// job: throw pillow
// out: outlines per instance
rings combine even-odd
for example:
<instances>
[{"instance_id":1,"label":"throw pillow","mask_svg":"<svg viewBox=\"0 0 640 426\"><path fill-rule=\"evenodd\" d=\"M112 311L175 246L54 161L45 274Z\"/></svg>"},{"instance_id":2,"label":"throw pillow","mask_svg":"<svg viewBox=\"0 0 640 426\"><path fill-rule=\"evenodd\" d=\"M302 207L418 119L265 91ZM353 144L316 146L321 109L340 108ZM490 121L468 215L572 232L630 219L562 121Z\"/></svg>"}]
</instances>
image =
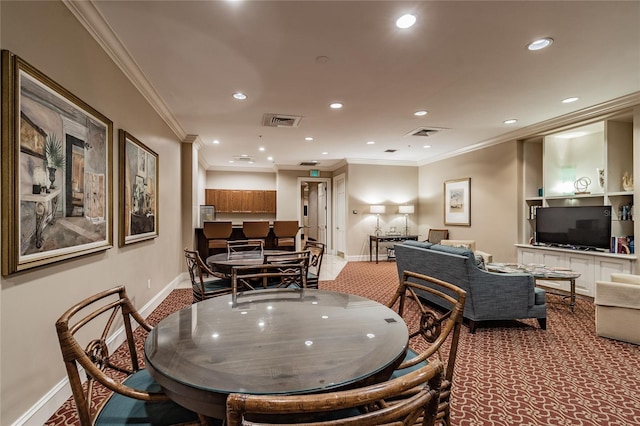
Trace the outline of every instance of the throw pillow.
<instances>
[{"instance_id":1,"label":"throw pillow","mask_svg":"<svg viewBox=\"0 0 640 426\"><path fill-rule=\"evenodd\" d=\"M476 254L475 257L476 265L479 269L486 270L486 267L484 257L481 255Z\"/></svg>"}]
</instances>

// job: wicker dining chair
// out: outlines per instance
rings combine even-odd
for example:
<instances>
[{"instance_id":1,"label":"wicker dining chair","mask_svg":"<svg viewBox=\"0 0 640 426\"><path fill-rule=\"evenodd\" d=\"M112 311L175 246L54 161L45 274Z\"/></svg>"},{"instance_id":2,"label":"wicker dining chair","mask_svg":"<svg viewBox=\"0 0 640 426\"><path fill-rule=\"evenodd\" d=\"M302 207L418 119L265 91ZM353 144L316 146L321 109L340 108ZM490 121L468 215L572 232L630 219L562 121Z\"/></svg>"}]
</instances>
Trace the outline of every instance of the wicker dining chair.
<instances>
[{"instance_id":1,"label":"wicker dining chair","mask_svg":"<svg viewBox=\"0 0 640 426\"><path fill-rule=\"evenodd\" d=\"M150 331L152 327L138 313L128 297L124 286L119 286L99 293L85 299L68 309L56 322L56 330L78 415L80 425L87 426L106 424L111 425L123 425L127 424L150 425L198 424L198 415L170 401L145 369L140 368L139 357L132 324L132 319L146 331ZM120 355L111 354L107 342L118 330L112 330L115 326L124 328L128 350ZM101 385L113 392L104 402L96 405L94 400L96 396L104 393ZM92 333L101 328L104 330L97 338L92 339ZM79 370L84 370L87 378L84 384Z\"/></svg>"},{"instance_id":2,"label":"wicker dining chair","mask_svg":"<svg viewBox=\"0 0 640 426\"><path fill-rule=\"evenodd\" d=\"M252 257L261 258L264 256L264 241L259 239L253 239L249 240L238 240L228 241L226 245L227 249L227 255L228 259L232 259L235 257L243 257L248 256Z\"/></svg>"},{"instance_id":3,"label":"wicker dining chair","mask_svg":"<svg viewBox=\"0 0 640 426\"><path fill-rule=\"evenodd\" d=\"M400 378L369 386L340 391L302 395L258 395L231 393L227 399L227 426L237 426L242 425L263 426L277 424L298 425L302 424L319 426L342 425L367 426L372 425L434 425L438 408L438 398L443 367L439 361L434 361Z\"/></svg>"},{"instance_id":4,"label":"wicker dining chair","mask_svg":"<svg viewBox=\"0 0 640 426\"><path fill-rule=\"evenodd\" d=\"M323 257L325 250L325 244L323 243L312 241L307 241L304 246L304 250L309 250L311 254L309 262L309 267L307 275L307 286L310 288L318 288L319 282L320 272L322 264Z\"/></svg>"},{"instance_id":5,"label":"wicker dining chair","mask_svg":"<svg viewBox=\"0 0 640 426\"><path fill-rule=\"evenodd\" d=\"M391 377L401 377L435 359L443 362L446 367L440 390L438 415L437 422L450 426L450 400L454 369L466 296L466 291L449 283L424 275L404 270L398 289L387 306L391 308L396 308L399 315L406 319L416 313L420 316L417 330L410 330L410 344L424 349L419 353L409 349L404 360ZM429 293L438 301L437 306L447 306L450 308L441 310L432 307L419 297L421 292Z\"/></svg>"},{"instance_id":6,"label":"wicker dining chair","mask_svg":"<svg viewBox=\"0 0 640 426\"><path fill-rule=\"evenodd\" d=\"M231 277L232 285L232 296L235 301L239 293L246 291L274 288L286 288L292 286L300 288L299 283L303 283L301 288L306 288L306 281L305 266L302 261L297 263L288 263L285 265L275 263L271 264L249 265L236 266L232 267Z\"/></svg>"},{"instance_id":7,"label":"wicker dining chair","mask_svg":"<svg viewBox=\"0 0 640 426\"><path fill-rule=\"evenodd\" d=\"M289 271L287 265L292 264L301 264L303 268L302 274L307 278L304 280L296 275L292 277L286 276L270 280L271 286L282 287L289 287L293 285L299 288L304 288L309 286L308 283L309 279L308 277L311 258L311 253L309 250L285 252L265 254L263 264L276 264L281 265L281 271L285 272Z\"/></svg>"},{"instance_id":8,"label":"wicker dining chair","mask_svg":"<svg viewBox=\"0 0 640 426\"><path fill-rule=\"evenodd\" d=\"M231 293L231 283L230 279L222 274L217 273L208 268L197 251L190 250L186 248L184 250L185 258L192 285L193 297L193 303L195 303L209 298Z\"/></svg>"}]
</instances>

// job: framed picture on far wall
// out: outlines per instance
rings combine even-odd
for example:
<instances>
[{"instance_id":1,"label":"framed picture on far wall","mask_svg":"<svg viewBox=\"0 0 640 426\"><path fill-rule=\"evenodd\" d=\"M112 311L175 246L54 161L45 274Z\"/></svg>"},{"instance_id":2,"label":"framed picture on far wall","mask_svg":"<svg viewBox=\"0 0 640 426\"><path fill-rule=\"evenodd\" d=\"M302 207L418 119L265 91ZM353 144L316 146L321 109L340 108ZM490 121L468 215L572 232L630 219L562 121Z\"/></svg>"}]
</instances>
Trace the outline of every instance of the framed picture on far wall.
<instances>
[{"instance_id":1,"label":"framed picture on far wall","mask_svg":"<svg viewBox=\"0 0 640 426\"><path fill-rule=\"evenodd\" d=\"M470 188L471 178L463 178L465 179L450 180L444 182L444 221L445 225L471 226L471 203Z\"/></svg>"},{"instance_id":2,"label":"framed picture on far wall","mask_svg":"<svg viewBox=\"0 0 640 426\"><path fill-rule=\"evenodd\" d=\"M158 222L158 181L159 171L158 154L149 148L125 130L119 129L119 150L120 154L119 163L119 185L120 200L119 205L120 223L119 247L126 245L155 238L159 235Z\"/></svg>"},{"instance_id":3,"label":"framed picture on far wall","mask_svg":"<svg viewBox=\"0 0 640 426\"><path fill-rule=\"evenodd\" d=\"M19 57L6 50L2 50L2 273L8 275L112 248L112 144L113 128L112 121Z\"/></svg>"}]
</instances>

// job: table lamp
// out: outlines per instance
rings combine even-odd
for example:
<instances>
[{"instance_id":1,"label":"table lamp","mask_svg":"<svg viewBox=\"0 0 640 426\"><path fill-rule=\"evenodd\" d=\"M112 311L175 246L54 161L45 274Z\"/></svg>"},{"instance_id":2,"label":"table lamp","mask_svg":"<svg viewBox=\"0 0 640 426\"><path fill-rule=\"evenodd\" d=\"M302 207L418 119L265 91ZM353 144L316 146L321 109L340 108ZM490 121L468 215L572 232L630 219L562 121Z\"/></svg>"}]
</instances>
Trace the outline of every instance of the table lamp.
<instances>
[{"instance_id":1,"label":"table lamp","mask_svg":"<svg viewBox=\"0 0 640 426\"><path fill-rule=\"evenodd\" d=\"M400 205L399 208L398 212L405 215L405 236L409 235L408 219L408 215L414 213L414 205Z\"/></svg>"},{"instance_id":2,"label":"table lamp","mask_svg":"<svg viewBox=\"0 0 640 426\"><path fill-rule=\"evenodd\" d=\"M381 234L380 221L380 214L384 214L386 211L386 209L384 205L371 205L370 208L370 213L376 214L377 221L376 224L375 234L376 236L380 236Z\"/></svg>"}]
</instances>

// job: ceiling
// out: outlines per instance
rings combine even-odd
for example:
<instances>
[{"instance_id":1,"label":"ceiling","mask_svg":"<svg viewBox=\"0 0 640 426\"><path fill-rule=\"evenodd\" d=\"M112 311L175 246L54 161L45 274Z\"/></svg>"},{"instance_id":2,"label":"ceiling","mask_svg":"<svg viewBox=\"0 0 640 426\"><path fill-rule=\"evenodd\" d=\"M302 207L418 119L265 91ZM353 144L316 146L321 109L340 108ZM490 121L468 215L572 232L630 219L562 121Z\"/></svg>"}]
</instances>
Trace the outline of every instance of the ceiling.
<instances>
[{"instance_id":1,"label":"ceiling","mask_svg":"<svg viewBox=\"0 0 640 426\"><path fill-rule=\"evenodd\" d=\"M318 161L314 169L331 170L345 163L421 165L478 147L526 135L537 124L630 94L636 99L640 89L640 2L578 1L95 1L66 3L149 100L180 139L192 139L201 144L200 160L207 169L241 169L264 170L304 168L299 163ZM298 117L298 127L267 127L262 124L266 113ZM418 16L415 26L402 30L395 27L395 20L406 12ZM548 49L533 52L526 49L528 43L544 36L555 40ZM428 136L410 135L421 128L440 130ZM248 95L246 101L235 100L231 94L240 91ZM339 111L328 107L335 100L345 104ZM580 98L566 105L560 101L571 96ZM423 118L412 115L417 110L429 111ZM506 119L517 119L516 124L503 124ZM252 158L253 162L237 158L243 155Z\"/></svg>"}]
</instances>

